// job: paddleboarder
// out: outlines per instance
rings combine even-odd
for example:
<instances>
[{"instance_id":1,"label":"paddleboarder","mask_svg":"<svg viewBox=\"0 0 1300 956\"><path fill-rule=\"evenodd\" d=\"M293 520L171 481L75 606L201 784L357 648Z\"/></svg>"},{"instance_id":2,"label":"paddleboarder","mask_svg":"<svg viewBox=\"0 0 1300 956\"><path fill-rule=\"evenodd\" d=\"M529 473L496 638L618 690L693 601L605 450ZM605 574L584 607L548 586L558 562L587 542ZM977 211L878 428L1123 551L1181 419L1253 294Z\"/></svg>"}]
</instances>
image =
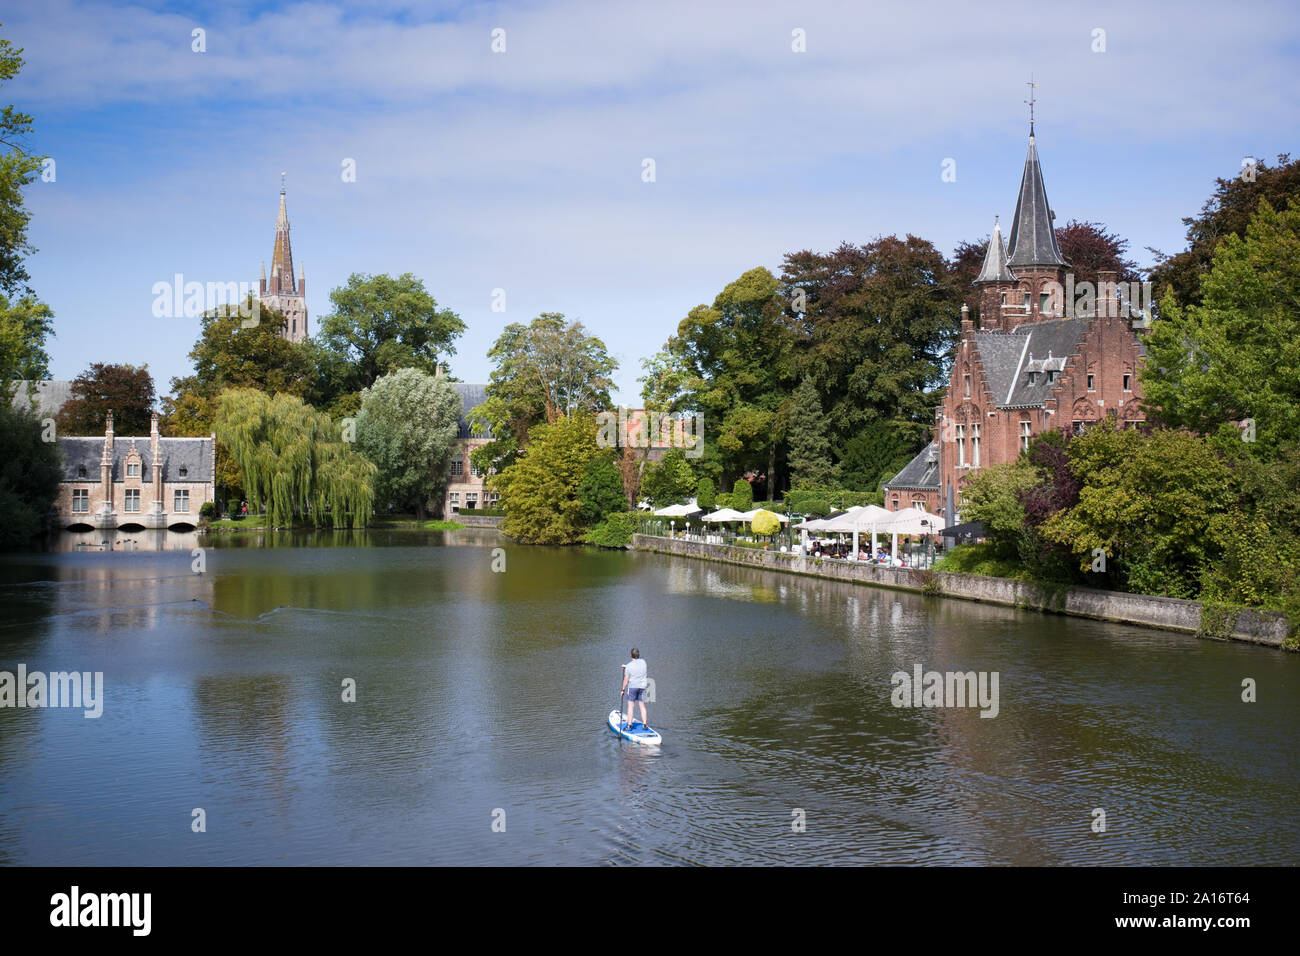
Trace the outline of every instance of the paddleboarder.
<instances>
[{"instance_id":1,"label":"paddleboarder","mask_svg":"<svg viewBox=\"0 0 1300 956\"><path fill-rule=\"evenodd\" d=\"M648 728L645 700L645 690L648 685L646 662L641 658L638 648L631 648L631 661L622 666L624 671L622 688L627 697L627 713L626 717L628 729L632 729L634 725L632 721L634 703L640 703L641 725Z\"/></svg>"}]
</instances>

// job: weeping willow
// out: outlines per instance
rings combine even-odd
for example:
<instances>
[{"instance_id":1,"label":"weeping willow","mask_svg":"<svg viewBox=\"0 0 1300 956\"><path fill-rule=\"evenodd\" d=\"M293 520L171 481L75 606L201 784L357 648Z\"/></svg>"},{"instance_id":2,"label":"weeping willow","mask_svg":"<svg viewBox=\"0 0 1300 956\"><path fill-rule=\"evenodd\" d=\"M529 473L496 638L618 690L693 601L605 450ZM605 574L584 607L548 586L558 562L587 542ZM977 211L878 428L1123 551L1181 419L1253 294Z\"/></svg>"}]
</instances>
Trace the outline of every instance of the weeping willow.
<instances>
[{"instance_id":1,"label":"weeping willow","mask_svg":"<svg viewBox=\"0 0 1300 956\"><path fill-rule=\"evenodd\" d=\"M319 525L331 519L335 526L364 525L372 511L376 467L341 440L341 434L329 418L293 396L282 394L269 396L255 389L230 389L220 395L213 430L243 472L245 490L251 508L259 512L264 505L273 526L290 527L295 517L310 512Z\"/></svg>"}]
</instances>

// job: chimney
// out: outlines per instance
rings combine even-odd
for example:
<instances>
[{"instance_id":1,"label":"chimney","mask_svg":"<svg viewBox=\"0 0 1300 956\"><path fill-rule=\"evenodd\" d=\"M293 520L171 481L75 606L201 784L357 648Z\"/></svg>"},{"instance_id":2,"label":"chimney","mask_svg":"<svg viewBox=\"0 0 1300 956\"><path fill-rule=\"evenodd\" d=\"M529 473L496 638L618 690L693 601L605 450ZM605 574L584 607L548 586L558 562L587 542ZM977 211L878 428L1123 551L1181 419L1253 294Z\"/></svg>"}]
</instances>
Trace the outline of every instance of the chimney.
<instances>
[{"instance_id":1,"label":"chimney","mask_svg":"<svg viewBox=\"0 0 1300 956\"><path fill-rule=\"evenodd\" d=\"M438 363L435 367L435 378L439 378L443 377L444 373L444 368L442 364Z\"/></svg>"},{"instance_id":2,"label":"chimney","mask_svg":"<svg viewBox=\"0 0 1300 956\"><path fill-rule=\"evenodd\" d=\"M963 333L973 331L973 323L970 317L970 312L967 305L963 304L961 308L961 330Z\"/></svg>"}]
</instances>

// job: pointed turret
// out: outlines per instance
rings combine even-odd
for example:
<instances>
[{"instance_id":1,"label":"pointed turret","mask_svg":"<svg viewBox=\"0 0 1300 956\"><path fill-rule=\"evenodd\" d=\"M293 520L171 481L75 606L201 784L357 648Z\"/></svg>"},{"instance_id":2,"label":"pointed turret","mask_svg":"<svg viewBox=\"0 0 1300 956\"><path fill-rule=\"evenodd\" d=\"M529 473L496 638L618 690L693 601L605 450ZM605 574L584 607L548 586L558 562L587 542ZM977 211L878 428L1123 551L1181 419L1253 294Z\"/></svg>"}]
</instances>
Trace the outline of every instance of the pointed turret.
<instances>
[{"instance_id":1,"label":"pointed turret","mask_svg":"<svg viewBox=\"0 0 1300 956\"><path fill-rule=\"evenodd\" d=\"M995 223L981 270L975 281L976 283L995 282L1016 282L1016 277L1009 267L1007 250L1000 227L999 218L995 216Z\"/></svg>"},{"instance_id":2,"label":"pointed turret","mask_svg":"<svg viewBox=\"0 0 1300 956\"><path fill-rule=\"evenodd\" d=\"M272 262L272 291L293 294L293 268L290 238L290 228L287 215L285 189L282 182L280 195Z\"/></svg>"},{"instance_id":3,"label":"pointed turret","mask_svg":"<svg viewBox=\"0 0 1300 956\"><path fill-rule=\"evenodd\" d=\"M300 265L298 272L298 280L295 284L285 186L282 178L270 275L267 281L265 262L263 264L259 298L261 303L283 314L286 320L284 336L294 342L302 341L309 336L308 317L305 300L305 275Z\"/></svg>"},{"instance_id":4,"label":"pointed turret","mask_svg":"<svg viewBox=\"0 0 1300 956\"><path fill-rule=\"evenodd\" d=\"M1011 267L1024 266L1063 267L1067 265L1062 256L1055 236L1052 213L1047 198L1034 136L1031 129L1025 165L1009 238L1010 253L1008 263Z\"/></svg>"}]
</instances>

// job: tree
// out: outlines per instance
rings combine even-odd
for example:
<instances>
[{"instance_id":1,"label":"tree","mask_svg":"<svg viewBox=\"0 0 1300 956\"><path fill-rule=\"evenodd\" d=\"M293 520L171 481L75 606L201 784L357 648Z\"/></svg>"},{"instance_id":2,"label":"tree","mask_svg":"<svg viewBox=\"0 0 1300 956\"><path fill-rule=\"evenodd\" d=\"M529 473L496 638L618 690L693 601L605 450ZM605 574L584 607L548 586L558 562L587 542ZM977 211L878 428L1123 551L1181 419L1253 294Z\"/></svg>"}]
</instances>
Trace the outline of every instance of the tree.
<instances>
[{"instance_id":1,"label":"tree","mask_svg":"<svg viewBox=\"0 0 1300 956\"><path fill-rule=\"evenodd\" d=\"M15 409L6 401L0 403L0 516L0 550L11 550L25 546L45 528L48 515L56 496L62 469L62 460L57 443L44 440L44 425L29 411Z\"/></svg>"},{"instance_id":2,"label":"tree","mask_svg":"<svg viewBox=\"0 0 1300 956\"><path fill-rule=\"evenodd\" d=\"M23 142L32 130L33 119L30 115L16 111L12 104L0 110L0 182L0 289L11 295L32 291L26 284L30 278L23 260L37 250L28 242L27 231L31 215L25 207L21 190L33 181L45 157L28 153ZM0 85L16 77L23 66L22 48L15 48L9 40L0 38Z\"/></svg>"},{"instance_id":3,"label":"tree","mask_svg":"<svg viewBox=\"0 0 1300 956\"><path fill-rule=\"evenodd\" d=\"M1150 249L1160 261L1150 274L1157 302L1171 294L1175 303L1184 307L1201 304L1201 281L1212 268L1216 250L1229 235L1243 238L1263 199L1275 210L1284 210L1291 201L1300 201L1300 160L1291 161L1288 154L1281 154L1273 167L1262 160L1229 178L1217 178L1214 193L1203 205L1200 215L1182 219L1187 228L1188 249L1172 256Z\"/></svg>"},{"instance_id":4,"label":"tree","mask_svg":"<svg viewBox=\"0 0 1300 956\"><path fill-rule=\"evenodd\" d=\"M716 500L716 490L713 480L707 477L704 477L699 480L696 490L696 501L698 506L707 511L711 511L715 508Z\"/></svg>"},{"instance_id":5,"label":"tree","mask_svg":"<svg viewBox=\"0 0 1300 956\"><path fill-rule=\"evenodd\" d=\"M762 536L771 536L781 529L780 517L770 511L760 510L755 515L751 523L751 528L754 534Z\"/></svg>"},{"instance_id":6,"label":"tree","mask_svg":"<svg viewBox=\"0 0 1300 956\"><path fill-rule=\"evenodd\" d=\"M562 416L553 424L538 424L530 431L527 452L500 473L489 478L489 486L500 494L499 505L507 512L501 530L507 535L525 543L546 544L571 544L581 540L587 525L579 489L589 464L601 451L596 442L595 419L583 412Z\"/></svg>"},{"instance_id":7,"label":"tree","mask_svg":"<svg viewBox=\"0 0 1300 956\"><path fill-rule=\"evenodd\" d=\"M363 391L360 411L356 418L357 448L377 469L375 495L381 503L392 503L402 510L413 509L420 520L424 520L426 502L436 498L442 486L459 431L460 402L459 393L445 378L438 378L413 368L404 368L379 378L373 386Z\"/></svg>"},{"instance_id":8,"label":"tree","mask_svg":"<svg viewBox=\"0 0 1300 956\"><path fill-rule=\"evenodd\" d=\"M751 484L743 479L738 479L733 486L731 493L732 502L731 507L739 512L747 512L753 508L753 493Z\"/></svg>"},{"instance_id":9,"label":"tree","mask_svg":"<svg viewBox=\"0 0 1300 956\"><path fill-rule=\"evenodd\" d=\"M1247 436L1265 453L1300 438L1300 270L1300 203L1279 212L1263 201L1244 238L1227 235L1214 255L1213 266L1201 284L1201 304L1182 307L1167 297L1147 339L1148 357L1140 372L1146 405L1169 427L1184 427L1202 433L1235 428L1231 423L1249 420Z\"/></svg>"},{"instance_id":10,"label":"tree","mask_svg":"<svg viewBox=\"0 0 1300 956\"><path fill-rule=\"evenodd\" d=\"M484 402L470 412L469 420L480 429L490 428L494 440L471 453L473 461L481 469L508 467L528 442L531 428L540 423L554 424L562 416L610 409L609 391L617 362L610 357L602 340L587 333L581 322L567 322L561 313L543 313L526 326L516 322L506 327L487 354L495 364Z\"/></svg>"},{"instance_id":11,"label":"tree","mask_svg":"<svg viewBox=\"0 0 1300 956\"><path fill-rule=\"evenodd\" d=\"M1026 528L1026 513L1021 499L1024 494L1040 482L1040 474L1023 455L1017 461L996 464L976 470L962 488L960 510L963 521L976 521L983 524L999 557L1013 557L1018 555Z\"/></svg>"},{"instance_id":12,"label":"tree","mask_svg":"<svg viewBox=\"0 0 1300 956\"><path fill-rule=\"evenodd\" d=\"M783 315L784 304L776 278L765 268L753 268L725 287L710 306L698 305L684 318L662 352L648 364L643 397L676 409L688 409L702 413L707 447L716 446L726 474L734 475L765 464L769 479L775 476L777 450L784 437L786 408L794 382L793 335Z\"/></svg>"},{"instance_id":13,"label":"tree","mask_svg":"<svg viewBox=\"0 0 1300 956\"><path fill-rule=\"evenodd\" d=\"M311 512L317 524L324 523L328 514L335 526L365 525L373 510L376 467L342 441L330 419L293 396L285 394L269 396L252 388L230 389L218 396L214 426L218 439L227 446L241 471L250 506L257 512L264 503L273 525L287 528L297 516Z\"/></svg>"},{"instance_id":14,"label":"tree","mask_svg":"<svg viewBox=\"0 0 1300 956\"><path fill-rule=\"evenodd\" d=\"M842 486L847 489L874 493L879 491L881 483L890 479L906 466L918 451L917 447L908 443L896 430L883 421L875 421L866 424L841 446L839 464Z\"/></svg>"},{"instance_id":15,"label":"tree","mask_svg":"<svg viewBox=\"0 0 1300 956\"><path fill-rule=\"evenodd\" d=\"M782 278L783 300L798 304L801 294L806 303L804 312L791 311L791 322L800 335L800 371L811 376L823 400L829 432L835 445L842 445L870 421L885 421L913 448L926 442L933 425L933 408L941 402L950 363L949 354L959 332L959 313L963 292L941 253L930 243L911 234L904 239L889 235L861 247L845 243L828 255L804 251L786 255Z\"/></svg>"},{"instance_id":16,"label":"tree","mask_svg":"<svg viewBox=\"0 0 1300 956\"><path fill-rule=\"evenodd\" d=\"M585 471L578 489L578 496L582 506L583 517L589 525L597 525L610 514L624 512L627 508L622 477L613 451L605 451L592 459Z\"/></svg>"},{"instance_id":17,"label":"tree","mask_svg":"<svg viewBox=\"0 0 1300 956\"><path fill-rule=\"evenodd\" d=\"M414 274L406 273L400 276L351 274L346 286L334 289L330 294L333 311L321 319L317 337L327 373L332 375L330 382L320 389L322 393L335 392L339 394L322 395L329 405L342 394L368 389L380 377L401 368L416 368L434 375L440 356L455 354L454 341L466 328L457 314L448 309L441 309Z\"/></svg>"},{"instance_id":18,"label":"tree","mask_svg":"<svg viewBox=\"0 0 1300 956\"><path fill-rule=\"evenodd\" d=\"M121 435L149 435L155 395L153 379L146 365L138 368L128 364L94 363L70 384L70 397L56 417L59 433L73 436L102 434L108 412L113 412L115 433Z\"/></svg>"},{"instance_id":19,"label":"tree","mask_svg":"<svg viewBox=\"0 0 1300 956\"><path fill-rule=\"evenodd\" d=\"M668 451L660 461L647 467L641 480L641 495L652 503L661 507L676 503L684 503L694 490L696 483L695 476L681 449L674 448Z\"/></svg>"},{"instance_id":20,"label":"tree","mask_svg":"<svg viewBox=\"0 0 1300 956\"><path fill-rule=\"evenodd\" d=\"M1078 558L1080 570L1091 570L1099 554L1106 555L1106 574L1120 586L1136 592L1186 598L1197 595L1201 581L1223 552L1223 540L1214 537L1215 518L1228 513L1236 498L1230 470L1210 441L1185 431L1152 430L1149 434L1123 428L1109 418L1069 442L1069 463L1080 484L1078 503L1050 517L1043 526L1044 535L1068 548Z\"/></svg>"},{"instance_id":21,"label":"tree","mask_svg":"<svg viewBox=\"0 0 1300 956\"><path fill-rule=\"evenodd\" d=\"M827 488L836 482L838 469L833 466L830 455L830 443L826 435L825 422L821 404L811 378L805 376L793 395L787 427L787 437L789 445L788 459L792 486L811 488Z\"/></svg>"},{"instance_id":22,"label":"tree","mask_svg":"<svg viewBox=\"0 0 1300 956\"><path fill-rule=\"evenodd\" d=\"M1117 273L1115 281L1123 283L1139 282L1142 278L1136 263L1125 256L1129 241L1107 231L1105 224L1073 220L1055 230L1061 253L1074 277L1076 286L1084 282L1096 285L1101 271L1113 271Z\"/></svg>"},{"instance_id":23,"label":"tree","mask_svg":"<svg viewBox=\"0 0 1300 956\"><path fill-rule=\"evenodd\" d=\"M13 302L0 293L0 401L7 404L12 396L13 383L18 380L36 381L49 378L49 357L45 349L46 339L53 334L52 312L49 306L30 295L24 296Z\"/></svg>"}]
</instances>

